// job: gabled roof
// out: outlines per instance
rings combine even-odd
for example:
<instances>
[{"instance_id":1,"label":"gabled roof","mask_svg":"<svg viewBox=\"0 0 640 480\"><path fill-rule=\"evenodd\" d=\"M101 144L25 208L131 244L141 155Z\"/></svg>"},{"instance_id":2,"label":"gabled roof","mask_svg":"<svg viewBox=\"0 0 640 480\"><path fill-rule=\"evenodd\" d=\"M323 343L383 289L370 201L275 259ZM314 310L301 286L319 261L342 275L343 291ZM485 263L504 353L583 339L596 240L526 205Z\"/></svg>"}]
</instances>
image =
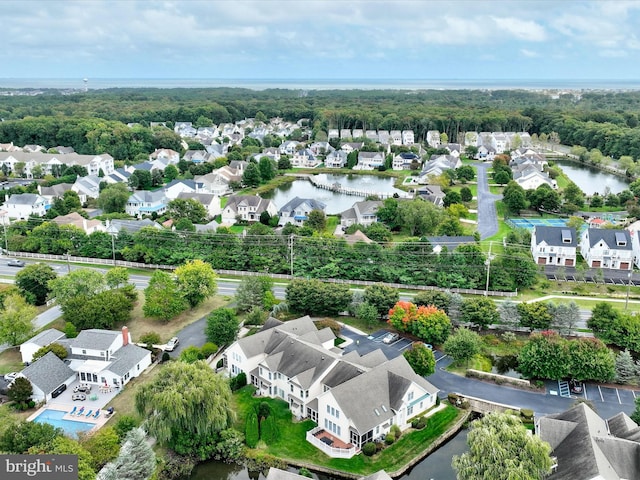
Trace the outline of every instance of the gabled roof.
<instances>
[{"instance_id":1,"label":"gabled roof","mask_svg":"<svg viewBox=\"0 0 640 480\"><path fill-rule=\"evenodd\" d=\"M426 237L432 247L440 246L444 247L446 246L450 251L456 248L461 245L472 244L476 244L474 236L429 236L431 237Z\"/></svg>"},{"instance_id":2,"label":"gabled roof","mask_svg":"<svg viewBox=\"0 0 640 480\"><path fill-rule=\"evenodd\" d=\"M158 229L162 228L158 223L150 219L134 220L118 219L114 219L109 222L108 226L109 230L114 230L118 231L124 230L131 233L135 233L143 228L148 227L152 227Z\"/></svg>"},{"instance_id":3,"label":"gabled roof","mask_svg":"<svg viewBox=\"0 0 640 480\"><path fill-rule=\"evenodd\" d=\"M601 229L599 228L588 228L583 235L586 235L589 241L589 246L592 247L603 240L610 249L623 250L632 250L631 237L628 230Z\"/></svg>"},{"instance_id":4,"label":"gabled roof","mask_svg":"<svg viewBox=\"0 0 640 480\"><path fill-rule=\"evenodd\" d=\"M149 203L164 203L167 199L163 190L150 191L148 190L137 190L133 192L128 201L130 203L136 202Z\"/></svg>"},{"instance_id":5,"label":"gabled roof","mask_svg":"<svg viewBox=\"0 0 640 480\"><path fill-rule=\"evenodd\" d=\"M132 368L146 357L151 355L151 351L130 343L117 350L114 354L115 361L109 365L108 370L118 375L122 376L129 372Z\"/></svg>"},{"instance_id":6,"label":"gabled roof","mask_svg":"<svg viewBox=\"0 0 640 480\"><path fill-rule=\"evenodd\" d=\"M12 195L8 198L6 202L7 204L22 205L34 205L35 203L45 201L43 197L37 194L25 193L21 194L16 194Z\"/></svg>"},{"instance_id":7,"label":"gabled roof","mask_svg":"<svg viewBox=\"0 0 640 480\"><path fill-rule=\"evenodd\" d=\"M78 348L98 350L105 350L112 345L116 338L121 335L121 332L98 329L90 329L86 330L82 330L75 339L71 340L71 348Z\"/></svg>"},{"instance_id":8,"label":"gabled roof","mask_svg":"<svg viewBox=\"0 0 640 480\"><path fill-rule=\"evenodd\" d=\"M280 212L291 212L306 204L310 210L320 210L324 211L326 204L317 200L313 199L309 199L301 198L296 196L291 200L284 205L280 210Z\"/></svg>"},{"instance_id":9,"label":"gabled roof","mask_svg":"<svg viewBox=\"0 0 640 480\"><path fill-rule=\"evenodd\" d=\"M64 333L56 329L48 329L41 332L37 335L23 343L26 344L33 344L42 347L46 346L60 339L65 337Z\"/></svg>"},{"instance_id":10,"label":"gabled roof","mask_svg":"<svg viewBox=\"0 0 640 480\"><path fill-rule=\"evenodd\" d=\"M538 245L544 242L550 246L577 247L577 238L575 228L563 227L535 226L532 234L535 239L535 244ZM572 241L568 242L563 241L563 239L570 239Z\"/></svg>"},{"instance_id":11,"label":"gabled roof","mask_svg":"<svg viewBox=\"0 0 640 480\"><path fill-rule=\"evenodd\" d=\"M48 395L70 378L75 376L75 372L61 360L53 352L49 352L27 367L21 372L23 376L29 380L32 384L44 392L45 395Z\"/></svg>"}]
</instances>

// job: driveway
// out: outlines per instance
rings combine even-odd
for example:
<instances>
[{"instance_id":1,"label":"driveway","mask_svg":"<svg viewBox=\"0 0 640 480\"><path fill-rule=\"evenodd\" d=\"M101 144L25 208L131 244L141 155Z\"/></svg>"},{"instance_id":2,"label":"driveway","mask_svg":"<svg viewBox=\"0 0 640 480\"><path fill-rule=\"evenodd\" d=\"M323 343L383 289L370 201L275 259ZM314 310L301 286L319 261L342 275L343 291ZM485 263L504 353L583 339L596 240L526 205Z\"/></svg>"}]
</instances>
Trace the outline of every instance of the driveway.
<instances>
[{"instance_id":1,"label":"driveway","mask_svg":"<svg viewBox=\"0 0 640 480\"><path fill-rule=\"evenodd\" d=\"M491 166L486 163L477 163L477 189L478 211L478 225L477 229L482 239L495 235L498 231L498 223L497 212L495 202L501 199L501 195L492 194L489 189L487 169Z\"/></svg>"}]
</instances>

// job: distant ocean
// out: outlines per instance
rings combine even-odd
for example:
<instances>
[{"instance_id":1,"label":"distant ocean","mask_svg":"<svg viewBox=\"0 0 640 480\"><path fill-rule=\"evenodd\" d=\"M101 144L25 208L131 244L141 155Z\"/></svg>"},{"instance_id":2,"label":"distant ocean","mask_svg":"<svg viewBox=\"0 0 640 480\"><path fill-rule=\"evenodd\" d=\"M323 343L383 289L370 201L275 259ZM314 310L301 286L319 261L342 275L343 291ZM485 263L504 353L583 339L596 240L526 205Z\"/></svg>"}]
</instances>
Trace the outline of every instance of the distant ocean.
<instances>
[{"instance_id":1,"label":"distant ocean","mask_svg":"<svg viewBox=\"0 0 640 480\"><path fill-rule=\"evenodd\" d=\"M561 79L535 80L513 79L377 79L220 79L140 78L87 78L86 87L91 90L113 88L207 88L224 87L243 88L255 90L275 89L314 90L348 90L352 89L375 90L426 90L431 89L446 90L469 89L497 90L504 89L549 90L640 90L640 80L583 80ZM85 79L78 78L0 78L0 89L85 89Z\"/></svg>"}]
</instances>

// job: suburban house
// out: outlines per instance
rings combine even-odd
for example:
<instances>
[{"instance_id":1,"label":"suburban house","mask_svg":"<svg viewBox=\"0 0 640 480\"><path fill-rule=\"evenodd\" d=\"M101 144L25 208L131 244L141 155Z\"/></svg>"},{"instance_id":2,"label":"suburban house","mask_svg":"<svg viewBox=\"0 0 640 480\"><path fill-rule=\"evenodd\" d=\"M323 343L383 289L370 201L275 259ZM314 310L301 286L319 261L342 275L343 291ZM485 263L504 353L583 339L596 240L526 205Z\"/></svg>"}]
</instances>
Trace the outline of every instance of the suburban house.
<instances>
[{"instance_id":1,"label":"suburban house","mask_svg":"<svg viewBox=\"0 0 640 480\"><path fill-rule=\"evenodd\" d=\"M219 215L221 212L221 202L219 196L211 193L203 193L195 192L191 193L187 192L180 192L176 198L186 200L190 199L195 200L204 206L206 210L209 217L213 217Z\"/></svg>"},{"instance_id":2,"label":"suburban house","mask_svg":"<svg viewBox=\"0 0 640 480\"><path fill-rule=\"evenodd\" d=\"M259 333L238 340L225 351L225 367L231 377L244 372L248 383L256 387L256 394L285 400L294 416L299 419L309 418L319 426L307 432L307 441L331 456L349 458L358 453L364 444L380 438L390 431L392 425L398 425L402 431L409 427L411 419L435 405L438 389L416 374L402 355L389 361L380 349L361 357L355 350L343 356L341 350L334 348L334 333L328 328L318 330L309 316L283 323L270 318Z\"/></svg>"},{"instance_id":3,"label":"suburban house","mask_svg":"<svg viewBox=\"0 0 640 480\"><path fill-rule=\"evenodd\" d=\"M106 220L106 230L108 234L117 235L121 231L125 231L132 234L137 232L143 228L149 228L162 229L162 227L155 221L148 219L132 220L120 219Z\"/></svg>"},{"instance_id":4,"label":"suburban house","mask_svg":"<svg viewBox=\"0 0 640 480\"><path fill-rule=\"evenodd\" d=\"M348 154L343 150L334 150L325 157L324 161L325 167L330 168L344 168L347 164L347 158Z\"/></svg>"},{"instance_id":5,"label":"suburban house","mask_svg":"<svg viewBox=\"0 0 640 480\"><path fill-rule=\"evenodd\" d=\"M100 184L102 179L96 175L88 175L84 177L78 177L70 189L74 191L78 194L80 201L84 204L90 199L98 199L100 192Z\"/></svg>"},{"instance_id":6,"label":"suburban house","mask_svg":"<svg viewBox=\"0 0 640 480\"><path fill-rule=\"evenodd\" d=\"M441 141L440 132L436 130L431 130L427 132L426 136L426 140L429 147L435 148L439 148L440 146Z\"/></svg>"},{"instance_id":7,"label":"suburban house","mask_svg":"<svg viewBox=\"0 0 640 480\"><path fill-rule=\"evenodd\" d=\"M513 180L525 190L536 190L540 185L547 184L552 188L557 190L557 185L556 181L550 178L546 172L541 171L537 166L524 164L513 168Z\"/></svg>"},{"instance_id":8,"label":"suburban house","mask_svg":"<svg viewBox=\"0 0 640 480\"><path fill-rule=\"evenodd\" d=\"M230 182L229 177L219 173L223 169L219 169L206 175L194 177L194 180L203 186L204 191L220 196L231 193ZM242 178L241 175L237 181L239 182ZM230 168L226 166L222 168Z\"/></svg>"},{"instance_id":9,"label":"suburban house","mask_svg":"<svg viewBox=\"0 0 640 480\"><path fill-rule=\"evenodd\" d=\"M204 185L194 180L188 179L175 179L165 185L163 189L167 199L172 200L176 199L181 193L192 193L202 191L204 190Z\"/></svg>"},{"instance_id":10,"label":"suburban house","mask_svg":"<svg viewBox=\"0 0 640 480\"><path fill-rule=\"evenodd\" d=\"M37 187L39 195L40 195L45 199L48 204L53 204L55 200L59 198L61 199L66 191L70 190L73 184L62 183L47 187L40 185Z\"/></svg>"},{"instance_id":11,"label":"suburban house","mask_svg":"<svg viewBox=\"0 0 640 480\"><path fill-rule=\"evenodd\" d=\"M383 205L383 201L369 200L365 201L355 202L351 208L341 213L341 220L340 224L345 227L356 224L367 226L371 225L373 223L378 221L377 210Z\"/></svg>"},{"instance_id":12,"label":"suburban house","mask_svg":"<svg viewBox=\"0 0 640 480\"><path fill-rule=\"evenodd\" d=\"M128 215L135 217L140 217L144 215L150 215L155 213L159 216L166 212L169 201L163 190L150 191L144 190L133 191L126 204L125 211Z\"/></svg>"},{"instance_id":13,"label":"suburban house","mask_svg":"<svg viewBox=\"0 0 640 480\"><path fill-rule=\"evenodd\" d=\"M295 152L291 157L290 162L293 167L308 168L313 168L318 166L321 162L317 156L309 149L303 149Z\"/></svg>"},{"instance_id":14,"label":"suburban house","mask_svg":"<svg viewBox=\"0 0 640 480\"><path fill-rule=\"evenodd\" d=\"M23 171L20 173L23 174L28 178L33 178L35 167L40 168L40 173L44 175L49 174L59 173L63 165L70 166L82 166L86 168L88 174L93 174L98 175L101 169L104 175L108 175L114 172L114 160L112 156L108 154L92 155L80 155L76 153L60 154L43 153L39 151L25 151L23 152L0 152L0 164L9 168L11 172L18 173L16 167L21 163Z\"/></svg>"},{"instance_id":15,"label":"suburban house","mask_svg":"<svg viewBox=\"0 0 640 480\"><path fill-rule=\"evenodd\" d=\"M476 159L483 160L493 161L495 157L496 153L496 149L490 145L486 146L487 145L482 145L478 147L478 151L476 155Z\"/></svg>"},{"instance_id":16,"label":"suburban house","mask_svg":"<svg viewBox=\"0 0 640 480\"><path fill-rule=\"evenodd\" d=\"M416 196L432 203L438 206L443 206L444 204L445 193L442 190L441 186L428 184L419 187L416 191Z\"/></svg>"},{"instance_id":17,"label":"suburban house","mask_svg":"<svg viewBox=\"0 0 640 480\"><path fill-rule=\"evenodd\" d=\"M583 233L580 244L580 253L590 268L604 268L622 270L632 270L634 261L632 239L629 231L625 230L592 228L586 228Z\"/></svg>"},{"instance_id":18,"label":"suburban house","mask_svg":"<svg viewBox=\"0 0 640 480\"><path fill-rule=\"evenodd\" d=\"M19 348L23 364L30 364L33 360L33 355L41 348L49 345L61 339L65 339L66 337L64 333L56 329L47 329L21 344Z\"/></svg>"},{"instance_id":19,"label":"suburban house","mask_svg":"<svg viewBox=\"0 0 640 480\"><path fill-rule=\"evenodd\" d=\"M419 167L421 160L419 156L412 152L403 152L394 156L392 162L392 170L410 170L413 165L416 171Z\"/></svg>"},{"instance_id":20,"label":"suburban house","mask_svg":"<svg viewBox=\"0 0 640 480\"><path fill-rule=\"evenodd\" d=\"M448 170L459 168L462 164L461 160L457 157L450 155L433 155L428 162L425 163L422 170L419 175L419 183L429 183L429 178L435 176L439 176Z\"/></svg>"},{"instance_id":21,"label":"suburban house","mask_svg":"<svg viewBox=\"0 0 640 480\"><path fill-rule=\"evenodd\" d=\"M355 170L373 170L378 168L384 165L385 159L385 154L382 152L366 152L360 151L358 154L358 160L357 164L352 168Z\"/></svg>"},{"instance_id":22,"label":"suburban house","mask_svg":"<svg viewBox=\"0 0 640 480\"><path fill-rule=\"evenodd\" d=\"M261 214L266 211L272 216L277 215L277 209L271 200L265 199L258 196L244 195L232 195L228 197L227 203L222 211L221 218L222 223L229 224L234 224L238 218L244 221L253 222L259 221Z\"/></svg>"},{"instance_id":23,"label":"suburban house","mask_svg":"<svg viewBox=\"0 0 640 480\"><path fill-rule=\"evenodd\" d=\"M209 154L206 150L187 150L184 155L183 158L185 161L194 163L199 164L207 161Z\"/></svg>"},{"instance_id":24,"label":"suburban house","mask_svg":"<svg viewBox=\"0 0 640 480\"><path fill-rule=\"evenodd\" d=\"M46 402L60 395L72 383L76 380L76 373L63 361L52 352L49 352L19 372L18 376L26 378L31 384L33 389L32 400L37 403Z\"/></svg>"},{"instance_id":25,"label":"suburban house","mask_svg":"<svg viewBox=\"0 0 640 480\"><path fill-rule=\"evenodd\" d=\"M180 161L180 156L179 152L177 152L171 149L157 149L149 155L149 160L165 159L171 164L176 164Z\"/></svg>"},{"instance_id":26,"label":"suburban house","mask_svg":"<svg viewBox=\"0 0 640 480\"><path fill-rule=\"evenodd\" d=\"M575 229L566 227L535 226L531 235L531 250L535 263L541 265L575 266L578 241Z\"/></svg>"},{"instance_id":27,"label":"suburban house","mask_svg":"<svg viewBox=\"0 0 640 480\"><path fill-rule=\"evenodd\" d=\"M620 413L605 421L585 403L579 403L567 411L542 417L536 422L536 434L544 441L550 444L555 462L548 480L628 480L640 478L640 427L624 413Z\"/></svg>"},{"instance_id":28,"label":"suburban house","mask_svg":"<svg viewBox=\"0 0 640 480\"><path fill-rule=\"evenodd\" d=\"M33 215L40 217L44 216L50 207L50 205L43 196L36 194L24 193L11 195L7 198L3 207L7 212L8 217L11 218L23 220L28 218Z\"/></svg>"},{"instance_id":29,"label":"suburban house","mask_svg":"<svg viewBox=\"0 0 640 480\"><path fill-rule=\"evenodd\" d=\"M86 219L76 212L72 212L63 216L58 216L51 221L59 225L71 225L83 231L88 235L98 231L103 232L107 230L101 221L97 220Z\"/></svg>"},{"instance_id":30,"label":"suburban house","mask_svg":"<svg viewBox=\"0 0 640 480\"><path fill-rule=\"evenodd\" d=\"M321 210L323 213L327 205L322 202L312 199L306 199L295 197L286 204L278 211L279 219L278 225L283 226L289 223L299 226L302 226L307 219L309 214L313 210Z\"/></svg>"},{"instance_id":31,"label":"suburban house","mask_svg":"<svg viewBox=\"0 0 640 480\"><path fill-rule=\"evenodd\" d=\"M403 130L401 134L402 140L402 144L405 145L413 145L414 143L414 134L413 130Z\"/></svg>"},{"instance_id":32,"label":"suburban house","mask_svg":"<svg viewBox=\"0 0 640 480\"><path fill-rule=\"evenodd\" d=\"M115 169L113 173L104 177L104 181L109 184L122 183L127 183L132 173L124 168Z\"/></svg>"}]
</instances>

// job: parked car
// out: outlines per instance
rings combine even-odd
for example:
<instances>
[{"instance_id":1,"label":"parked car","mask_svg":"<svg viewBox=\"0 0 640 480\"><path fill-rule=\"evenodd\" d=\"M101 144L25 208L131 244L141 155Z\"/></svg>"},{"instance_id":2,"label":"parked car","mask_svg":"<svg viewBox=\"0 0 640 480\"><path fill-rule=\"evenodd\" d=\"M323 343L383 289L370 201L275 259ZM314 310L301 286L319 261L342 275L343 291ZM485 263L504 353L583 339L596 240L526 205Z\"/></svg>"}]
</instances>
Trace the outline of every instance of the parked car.
<instances>
[{"instance_id":1,"label":"parked car","mask_svg":"<svg viewBox=\"0 0 640 480\"><path fill-rule=\"evenodd\" d=\"M382 339L383 343L388 344L389 344L393 343L399 339L399 334L391 332L390 332Z\"/></svg>"},{"instance_id":2,"label":"parked car","mask_svg":"<svg viewBox=\"0 0 640 480\"><path fill-rule=\"evenodd\" d=\"M582 383L578 381L574 380L570 380L569 384L571 393L575 393L578 394L582 393L583 390Z\"/></svg>"},{"instance_id":3,"label":"parked car","mask_svg":"<svg viewBox=\"0 0 640 480\"><path fill-rule=\"evenodd\" d=\"M77 400L81 401L85 401L87 397L86 398L86 394L82 393L75 393L73 394L72 395L72 401L76 401Z\"/></svg>"},{"instance_id":4,"label":"parked car","mask_svg":"<svg viewBox=\"0 0 640 480\"><path fill-rule=\"evenodd\" d=\"M165 351L173 351L177 345L178 345L179 341L178 337L172 337L167 343L165 349Z\"/></svg>"},{"instance_id":5,"label":"parked car","mask_svg":"<svg viewBox=\"0 0 640 480\"><path fill-rule=\"evenodd\" d=\"M12 259L8 261L7 265L13 267L23 267L25 266L25 262L20 260Z\"/></svg>"},{"instance_id":6,"label":"parked car","mask_svg":"<svg viewBox=\"0 0 640 480\"><path fill-rule=\"evenodd\" d=\"M17 377L18 376L18 372L11 372L4 375L5 382L6 381L10 383L14 381Z\"/></svg>"}]
</instances>

